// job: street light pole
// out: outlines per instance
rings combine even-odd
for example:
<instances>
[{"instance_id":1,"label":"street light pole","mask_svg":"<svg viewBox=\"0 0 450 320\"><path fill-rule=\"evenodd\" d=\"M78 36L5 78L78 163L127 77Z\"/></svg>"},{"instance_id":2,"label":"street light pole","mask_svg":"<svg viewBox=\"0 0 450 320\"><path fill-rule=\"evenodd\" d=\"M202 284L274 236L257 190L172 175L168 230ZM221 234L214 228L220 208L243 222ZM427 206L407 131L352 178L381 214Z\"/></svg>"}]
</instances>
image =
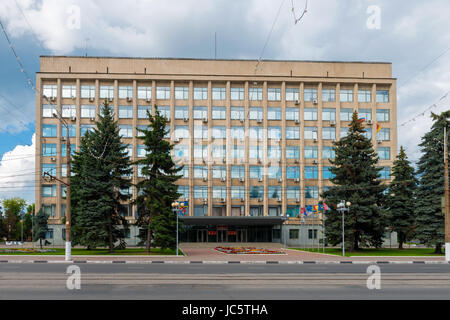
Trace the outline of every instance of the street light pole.
<instances>
[{"instance_id":1,"label":"street light pole","mask_svg":"<svg viewBox=\"0 0 450 320\"><path fill-rule=\"evenodd\" d=\"M337 206L337 211L341 212L342 216L342 256L345 257L345 231L344 216L344 212L349 212L351 203L349 202L345 202L345 200L341 200L341 201Z\"/></svg>"},{"instance_id":2,"label":"street light pole","mask_svg":"<svg viewBox=\"0 0 450 320\"><path fill-rule=\"evenodd\" d=\"M446 261L450 262L450 213L449 180L448 157L447 128L446 130L447 124L447 120L444 126L444 184L445 182L444 191L445 217L445 257Z\"/></svg>"},{"instance_id":3,"label":"street light pole","mask_svg":"<svg viewBox=\"0 0 450 320\"><path fill-rule=\"evenodd\" d=\"M175 212L176 216L176 256L178 256L178 221L179 209L180 203L178 202L173 202L172 205L173 211Z\"/></svg>"}]
</instances>

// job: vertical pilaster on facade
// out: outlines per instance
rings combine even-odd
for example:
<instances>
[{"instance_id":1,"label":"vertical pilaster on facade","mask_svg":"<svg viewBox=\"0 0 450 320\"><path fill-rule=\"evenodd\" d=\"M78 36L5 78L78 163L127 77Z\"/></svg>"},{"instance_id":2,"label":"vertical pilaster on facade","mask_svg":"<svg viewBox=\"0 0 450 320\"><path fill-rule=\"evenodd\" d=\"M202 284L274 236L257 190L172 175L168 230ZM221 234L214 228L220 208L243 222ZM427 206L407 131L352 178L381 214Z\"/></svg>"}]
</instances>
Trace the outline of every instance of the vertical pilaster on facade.
<instances>
[{"instance_id":1,"label":"vertical pilaster on facade","mask_svg":"<svg viewBox=\"0 0 450 320\"><path fill-rule=\"evenodd\" d=\"M228 190L231 190L231 164L234 160L230 157L232 148L230 131L231 125L231 82L227 80L226 85L226 143L226 157L227 183L226 181L227 186L226 188L228 194ZM226 215L227 217L231 216L231 207L228 203L226 209ZM231 200L231 195L230 198Z\"/></svg>"},{"instance_id":2,"label":"vertical pilaster on facade","mask_svg":"<svg viewBox=\"0 0 450 320\"><path fill-rule=\"evenodd\" d=\"M80 145L81 129L80 131L81 117L81 105L80 107L81 95L80 80L78 77L76 80L76 145L77 147Z\"/></svg>"},{"instance_id":3,"label":"vertical pilaster on facade","mask_svg":"<svg viewBox=\"0 0 450 320\"><path fill-rule=\"evenodd\" d=\"M208 178L208 213L211 217L213 214L213 193L212 189L213 187L212 166L213 162L212 153L212 147L209 142L207 145L207 152L208 156L207 160ZM207 102L207 106L208 110L211 110L212 100L212 86L211 81L208 81L207 86L208 97ZM213 117L209 114L213 111L209 111L207 116L208 120L207 124L208 128L208 135L211 127L210 123L212 118ZM228 208L230 198L228 197L229 193L227 190L227 199L226 204ZM203 126L202 129L202 137L201 142L203 146L203 136ZM205 125L202 122L201 126Z\"/></svg>"},{"instance_id":4,"label":"vertical pilaster on facade","mask_svg":"<svg viewBox=\"0 0 450 320\"><path fill-rule=\"evenodd\" d=\"M56 188L56 216L52 220L60 217L61 203L62 196L61 189L61 182L55 180ZM57 166L61 167L62 161L61 145L62 139L62 125L59 120L59 128L58 132L59 138L58 137L57 149L59 145L59 152L57 151L56 162ZM57 80L57 107L60 117L62 114L62 82L59 77ZM71 155L67 154L66 153L66 157ZM70 136L70 130L69 133Z\"/></svg>"},{"instance_id":5,"label":"vertical pilaster on facade","mask_svg":"<svg viewBox=\"0 0 450 320\"><path fill-rule=\"evenodd\" d=\"M95 108L96 112L95 113L96 117L95 115L96 120L98 119L98 115L100 112L100 106L102 102L101 101L99 96L100 94L100 88L99 81L97 78L95 81L95 100L94 98Z\"/></svg>"},{"instance_id":6,"label":"vertical pilaster on facade","mask_svg":"<svg viewBox=\"0 0 450 320\"><path fill-rule=\"evenodd\" d=\"M304 133L305 123L304 110L305 106L304 93L304 82L300 82L299 89L300 113L300 141L299 156L300 178L300 189L301 207L306 207L306 202L305 198L306 192L305 193L306 188L304 171L305 163L305 159L304 155L305 145Z\"/></svg>"},{"instance_id":7,"label":"vertical pilaster on facade","mask_svg":"<svg viewBox=\"0 0 450 320\"><path fill-rule=\"evenodd\" d=\"M137 160L137 151L138 141L137 137L139 133L136 128L137 128L137 112L138 114L137 107L138 98L137 89L137 81L133 79L133 87L132 94L133 98L132 103L133 107L133 117L132 121L133 131L134 133L132 139L132 155L131 159L133 163ZM133 190L132 194L132 198L133 202L136 199L138 191L136 185L138 181L137 176L137 170L133 170L132 179L133 186L132 189ZM137 207L136 205L133 205L132 214L132 219L134 220L136 219ZM131 166L135 168L135 165Z\"/></svg>"},{"instance_id":8,"label":"vertical pilaster on facade","mask_svg":"<svg viewBox=\"0 0 450 320\"><path fill-rule=\"evenodd\" d=\"M40 77L36 77L36 109L35 107L36 115L36 123L35 146L35 152L36 156L35 163L35 208L36 212L41 208L42 182L42 145L42 111L42 106L43 102L42 95L43 91L42 82Z\"/></svg>"},{"instance_id":9,"label":"vertical pilaster on facade","mask_svg":"<svg viewBox=\"0 0 450 320\"><path fill-rule=\"evenodd\" d=\"M249 82L245 80L244 87L245 93L244 100L244 104L245 126L245 159L248 159L245 163L245 176L244 199L245 197L244 208L245 216L249 216L250 212L249 194L250 186L250 166L249 147L250 143L249 130L249 126L250 122L249 117Z\"/></svg>"},{"instance_id":10,"label":"vertical pilaster on facade","mask_svg":"<svg viewBox=\"0 0 450 320\"><path fill-rule=\"evenodd\" d=\"M372 122L376 123L376 85L374 82L371 87L371 101L370 106L372 110L372 118L374 121ZM378 150L377 137L376 125L375 125L373 126L372 127L372 143L374 147L374 150Z\"/></svg>"},{"instance_id":11,"label":"vertical pilaster on facade","mask_svg":"<svg viewBox=\"0 0 450 320\"><path fill-rule=\"evenodd\" d=\"M263 201L263 215L266 216L268 215L268 166L269 162L268 153L268 141L269 139L267 134L268 130L268 100L267 102L268 96L268 85L267 81L263 81L263 98L262 103L263 113L263 123L264 129L266 133L266 139L264 139L263 154L263 162L264 166L263 173L264 180Z\"/></svg>"},{"instance_id":12,"label":"vertical pilaster on facade","mask_svg":"<svg viewBox=\"0 0 450 320\"><path fill-rule=\"evenodd\" d=\"M194 199L194 177L193 173L194 161L194 141L192 132L192 128L190 127L189 150L189 159L190 159L188 164L189 168L189 190L190 188L189 197L189 215L194 216L194 206L195 208ZM189 81L189 114L192 115L193 105L194 85L193 81ZM171 115L172 119L176 119L175 118L174 108L171 108ZM174 129L174 121L172 121L171 131L173 135Z\"/></svg>"},{"instance_id":13,"label":"vertical pilaster on facade","mask_svg":"<svg viewBox=\"0 0 450 320\"><path fill-rule=\"evenodd\" d=\"M394 161L396 156L399 152L398 141L398 134L397 129L398 131L397 122L397 88L396 86L397 82L394 78L393 82L389 88L389 104L390 116L391 118L389 122L391 130L391 142L392 148L391 153L391 157L390 161Z\"/></svg>"},{"instance_id":14,"label":"vertical pilaster on facade","mask_svg":"<svg viewBox=\"0 0 450 320\"><path fill-rule=\"evenodd\" d=\"M281 161L280 165L282 182L282 186L281 190L282 196L282 202L280 215L284 215L287 211L287 163L286 159L285 152L281 152ZM286 116L285 118L286 112L286 82L283 81L281 84L281 106L282 122L281 129L282 133L281 146L282 151L286 150Z\"/></svg>"},{"instance_id":15,"label":"vertical pilaster on facade","mask_svg":"<svg viewBox=\"0 0 450 320\"><path fill-rule=\"evenodd\" d=\"M114 80L114 99L113 103L114 109L114 120L117 121L118 121L118 102L119 98L118 100L119 95L118 90L119 92L118 79Z\"/></svg>"},{"instance_id":16,"label":"vertical pilaster on facade","mask_svg":"<svg viewBox=\"0 0 450 320\"><path fill-rule=\"evenodd\" d=\"M322 173L323 167L321 151L323 147L324 143L323 142L323 136L324 136L322 131L325 123L324 124L323 115L323 106L322 93L323 85L321 81L318 85L318 118L319 122L318 131L318 181L319 194L322 190L323 186L323 178L322 180L323 175ZM329 122L326 124L329 125Z\"/></svg>"}]
</instances>

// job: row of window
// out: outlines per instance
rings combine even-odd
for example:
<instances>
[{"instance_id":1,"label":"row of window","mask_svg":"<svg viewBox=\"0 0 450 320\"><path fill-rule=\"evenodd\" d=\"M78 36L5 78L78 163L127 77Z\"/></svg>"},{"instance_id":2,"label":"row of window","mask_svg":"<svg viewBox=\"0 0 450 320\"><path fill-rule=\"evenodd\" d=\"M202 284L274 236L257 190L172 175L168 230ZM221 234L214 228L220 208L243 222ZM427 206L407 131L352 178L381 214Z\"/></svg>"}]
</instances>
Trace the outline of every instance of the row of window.
<instances>
[{"instance_id":1,"label":"row of window","mask_svg":"<svg viewBox=\"0 0 450 320\"><path fill-rule=\"evenodd\" d=\"M175 86L174 91L174 97L178 100L185 100L189 99L189 86ZM114 99L114 85L101 85L99 95L100 99ZM152 86L137 86L137 95L138 99L144 99L148 100L152 98ZM245 87L230 87L230 100L245 100ZM170 86L156 86L156 99L167 100L171 98ZM194 100L208 100L208 87L193 87L193 96ZM133 99L133 86L118 86L118 97L121 99ZM372 102L372 89L360 89L357 93L358 102L365 103ZM226 87L212 87L212 100L226 100L227 96ZM63 98L75 98L77 95L75 85L62 85L61 94ZM304 101L316 101L318 98L318 88L305 88L303 93ZM95 98L95 85L81 85L81 98ZM281 101L281 88L267 88L267 101ZM328 102L336 102L336 90L331 88L326 88L322 90L322 100ZM248 99L259 101L263 100L263 89L250 87L248 93ZM286 88L285 95L287 101L295 101L299 100L299 88ZM43 86L43 95L47 97L57 97L57 85L47 84ZM340 89L340 102L353 102L353 89ZM376 103L389 103L389 90L376 90Z\"/></svg>"},{"instance_id":2,"label":"row of window","mask_svg":"<svg viewBox=\"0 0 450 320\"><path fill-rule=\"evenodd\" d=\"M80 105L81 118L96 118L96 106L92 105ZM193 106L193 119L201 120L208 119L208 108L205 106ZM230 120L245 120L246 118L244 107L230 107ZM133 118L133 106L120 105L118 108L118 117L122 119L129 119ZM264 120L263 108L259 107L250 107L247 117L251 120ZM267 110L267 120L282 120L282 109L279 107L269 107ZM300 108L285 108L285 120L300 121ZM77 117L76 105L62 105L61 115L66 118ZM226 116L227 112L225 107L212 107L212 120L226 120ZM304 108L304 115L303 119L306 121L318 121L318 108ZM175 106L175 119L189 119L189 106ZM322 121L336 121L336 108L322 108ZM390 122L390 113L389 109L376 109L376 119L380 122ZM56 112L57 105L43 104L42 117L52 117ZM149 106L137 106L137 119L148 119L147 111L151 113L153 109ZM340 111L340 121L351 121L352 115L354 111L352 108L342 108ZM365 118L366 120L372 120L372 110L359 108L358 113L359 118ZM161 115L171 119L170 106L159 106L158 109Z\"/></svg>"}]
</instances>

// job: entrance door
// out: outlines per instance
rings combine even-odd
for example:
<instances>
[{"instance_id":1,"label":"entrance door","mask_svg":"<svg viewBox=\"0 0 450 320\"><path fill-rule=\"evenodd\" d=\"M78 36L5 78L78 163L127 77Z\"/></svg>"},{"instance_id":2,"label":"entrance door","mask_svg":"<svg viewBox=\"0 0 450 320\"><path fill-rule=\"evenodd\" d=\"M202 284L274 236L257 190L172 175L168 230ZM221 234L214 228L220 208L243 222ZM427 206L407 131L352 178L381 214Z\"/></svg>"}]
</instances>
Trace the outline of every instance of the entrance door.
<instances>
[{"instance_id":1,"label":"entrance door","mask_svg":"<svg viewBox=\"0 0 450 320\"><path fill-rule=\"evenodd\" d=\"M197 231L197 242L207 242L208 240L208 233L207 229L200 229L198 230Z\"/></svg>"},{"instance_id":2,"label":"entrance door","mask_svg":"<svg viewBox=\"0 0 450 320\"><path fill-rule=\"evenodd\" d=\"M247 230L245 229L238 229L237 232L237 236L236 241L239 242L247 242Z\"/></svg>"},{"instance_id":3,"label":"entrance door","mask_svg":"<svg viewBox=\"0 0 450 320\"><path fill-rule=\"evenodd\" d=\"M227 230L217 230L217 242L228 242L227 234Z\"/></svg>"}]
</instances>

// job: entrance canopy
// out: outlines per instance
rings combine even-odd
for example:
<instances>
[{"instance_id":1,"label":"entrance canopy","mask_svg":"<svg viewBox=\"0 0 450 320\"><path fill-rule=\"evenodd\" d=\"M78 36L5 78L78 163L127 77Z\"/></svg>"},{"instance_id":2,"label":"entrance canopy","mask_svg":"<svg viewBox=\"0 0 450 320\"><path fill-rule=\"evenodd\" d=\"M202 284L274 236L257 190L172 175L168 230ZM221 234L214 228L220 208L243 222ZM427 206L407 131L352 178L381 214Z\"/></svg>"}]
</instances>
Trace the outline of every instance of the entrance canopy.
<instances>
[{"instance_id":1,"label":"entrance canopy","mask_svg":"<svg viewBox=\"0 0 450 320\"><path fill-rule=\"evenodd\" d=\"M180 217L180 220L183 220L184 224L189 225L215 225L242 226L281 225L283 222L282 217L272 216L266 216L264 217L260 216L254 217L249 216L241 217L222 217L218 216L204 217L188 216L186 217Z\"/></svg>"}]
</instances>

